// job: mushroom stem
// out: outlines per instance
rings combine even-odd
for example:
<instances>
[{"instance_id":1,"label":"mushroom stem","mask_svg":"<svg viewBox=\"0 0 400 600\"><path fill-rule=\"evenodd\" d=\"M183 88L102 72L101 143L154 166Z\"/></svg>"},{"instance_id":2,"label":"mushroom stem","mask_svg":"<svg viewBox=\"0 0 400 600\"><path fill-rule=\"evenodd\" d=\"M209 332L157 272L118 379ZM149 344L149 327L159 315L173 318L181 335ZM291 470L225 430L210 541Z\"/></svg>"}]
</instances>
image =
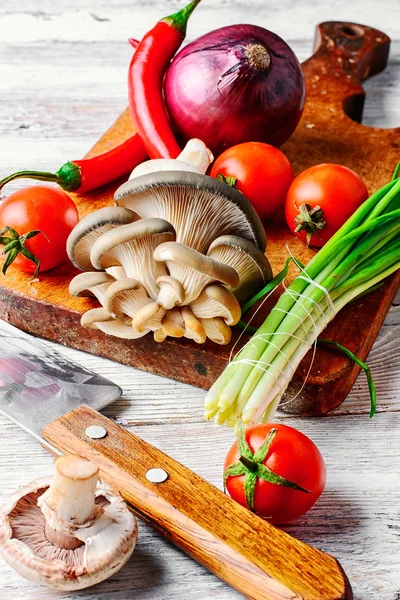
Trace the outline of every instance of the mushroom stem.
<instances>
[{"instance_id":1,"label":"mushroom stem","mask_svg":"<svg viewBox=\"0 0 400 600\"><path fill-rule=\"evenodd\" d=\"M76 455L60 456L55 460L55 471L49 488L40 499L40 506L50 527L51 527L44 509L46 505L55 515L57 524L62 523L75 527L89 522L95 517L95 494L99 471L97 467L84 458ZM60 527L52 527L58 531Z\"/></svg>"},{"instance_id":2,"label":"mushroom stem","mask_svg":"<svg viewBox=\"0 0 400 600\"><path fill-rule=\"evenodd\" d=\"M214 159L214 157L210 149L200 140L200 139L194 138L189 140L182 152L177 158L177 160L184 162L196 168L198 172L205 174L209 166Z\"/></svg>"}]
</instances>

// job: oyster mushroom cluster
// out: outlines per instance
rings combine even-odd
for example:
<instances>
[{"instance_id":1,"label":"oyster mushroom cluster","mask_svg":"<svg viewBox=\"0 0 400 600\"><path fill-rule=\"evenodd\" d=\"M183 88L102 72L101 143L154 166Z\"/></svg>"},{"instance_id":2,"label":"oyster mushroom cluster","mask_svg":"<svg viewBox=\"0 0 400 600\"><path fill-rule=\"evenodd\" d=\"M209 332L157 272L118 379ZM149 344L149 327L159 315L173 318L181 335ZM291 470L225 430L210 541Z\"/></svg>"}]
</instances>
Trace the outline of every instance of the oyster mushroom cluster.
<instances>
[{"instance_id":1,"label":"oyster mushroom cluster","mask_svg":"<svg viewBox=\"0 0 400 600\"><path fill-rule=\"evenodd\" d=\"M94 296L102 306L88 310L82 317L81 324L85 327L99 329L107 334L134 340L152 332L156 341L161 342L168 337L185 337L201 344L208 338L219 344L227 344L231 338L231 327L240 320L242 303L257 292L272 276L270 265L265 256L266 238L263 226L249 201L236 189L204 174L213 158L210 152L200 140L191 140L177 160L155 159L141 164L133 172L129 180L118 189L115 196L117 206L100 209L84 217L73 230L68 240L67 249L70 260L83 271L70 282L70 293L75 296Z\"/></svg>"}]
</instances>

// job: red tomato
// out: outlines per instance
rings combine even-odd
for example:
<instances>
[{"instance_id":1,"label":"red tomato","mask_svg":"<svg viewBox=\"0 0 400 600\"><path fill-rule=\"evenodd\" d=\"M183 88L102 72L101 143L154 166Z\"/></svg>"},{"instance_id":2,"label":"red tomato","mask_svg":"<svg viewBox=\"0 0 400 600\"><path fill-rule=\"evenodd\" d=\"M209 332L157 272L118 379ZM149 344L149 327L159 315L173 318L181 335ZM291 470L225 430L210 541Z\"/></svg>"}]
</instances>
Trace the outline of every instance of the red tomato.
<instances>
[{"instance_id":1,"label":"red tomato","mask_svg":"<svg viewBox=\"0 0 400 600\"><path fill-rule=\"evenodd\" d=\"M0 204L0 229L6 226L12 227L21 235L33 230L41 230L47 237L41 234L26 240L26 248L38 258L41 264L40 271L45 271L59 265L66 257L66 241L70 233L79 220L77 208L74 203L66 193L59 189L42 185L34 185L22 189L12 194ZM25 272L31 273L35 272L36 264L19 254L12 264Z\"/></svg>"},{"instance_id":2,"label":"red tomato","mask_svg":"<svg viewBox=\"0 0 400 600\"><path fill-rule=\"evenodd\" d=\"M265 441L270 431L276 429L276 434L262 463L274 473L296 484L310 493L266 481L257 476L256 480L253 511L260 516L273 523L286 523L302 515L312 507L324 489L326 480L326 471L324 461L318 449L311 439L295 429L285 425L275 424L266 424L249 427L245 433L245 439L253 455ZM232 498L244 506L248 507L244 486L244 475L227 476L226 488ZM231 465L238 463L240 457L236 441L227 454L224 466L224 471Z\"/></svg>"},{"instance_id":3,"label":"red tomato","mask_svg":"<svg viewBox=\"0 0 400 600\"><path fill-rule=\"evenodd\" d=\"M283 208L287 191L293 179L293 173L291 165L287 157L278 149L270 145L259 142L248 142L231 147L219 156L212 167L211 176L216 177L220 174L226 177L233 177L236 181L236 187L250 200L262 220L273 215Z\"/></svg>"},{"instance_id":4,"label":"red tomato","mask_svg":"<svg viewBox=\"0 0 400 600\"><path fill-rule=\"evenodd\" d=\"M304 242L318 248L322 247L368 197L368 191L364 183L355 172L344 166L333 164L321 164L312 167L297 176L289 188L286 199L286 220L291 231ZM319 206L323 213L315 215L316 224L304 224L304 229L298 232L295 231L299 223L296 218L300 213L301 205L307 205L312 209Z\"/></svg>"}]
</instances>

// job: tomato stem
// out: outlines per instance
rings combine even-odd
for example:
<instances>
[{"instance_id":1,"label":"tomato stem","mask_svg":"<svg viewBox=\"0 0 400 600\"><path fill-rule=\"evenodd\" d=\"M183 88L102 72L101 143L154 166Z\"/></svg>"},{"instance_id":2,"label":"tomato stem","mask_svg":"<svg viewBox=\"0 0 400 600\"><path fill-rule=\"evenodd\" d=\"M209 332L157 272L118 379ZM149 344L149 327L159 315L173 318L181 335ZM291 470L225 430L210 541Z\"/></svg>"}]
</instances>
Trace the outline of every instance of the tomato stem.
<instances>
[{"instance_id":1,"label":"tomato stem","mask_svg":"<svg viewBox=\"0 0 400 600\"><path fill-rule=\"evenodd\" d=\"M40 269L40 261L33 253L29 251L25 244L27 240L41 233L49 241L48 237L40 230L33 230L20 236L16 230L6 225L0 232L0 245L4 246L2 253L6 257L2 267L2 273L5 277L9 267L15 260L19 254L31 261L37 266L33 274L32 278L35 278Z\"/></svg>"},{"instance_id":2,"label":"tomato stem","mask_svg":"<svg viewBox=\"0 0 400 600\"><path fill-rule=\"evenodd\" d=\"M255 461L244 456L240 456L239 461L250 471L254 473L256 473L258 469L258 465Z\"/></svg>"},{"instance_id":3,"label":"tomato stem","mask_svg":"<svg viewBox=\"0 0 400 600\"><path fill-rule=\"evenodd\" d=\"M323 217L324 212L319 205L312 208L309 204L302 204L300 207L300 212L294 219L294 224L296 225L295 232L297 233L306 230L307 244L309 247L312 235L316 233L317 230L321 230L325 228L326 222Z\"/></svg>"},{"instance_id":4,"label":"tomato stem","mask_svg":"<svg viewBox=\"0 0 400 600\"><path fill-rule=\"evenodd\" d=\"M238 179L233 176L226 176L222 173L218 173L216 177L216 179L230 186L231 187L237 188L237 180Z\"/></svg>"}]
</instances>

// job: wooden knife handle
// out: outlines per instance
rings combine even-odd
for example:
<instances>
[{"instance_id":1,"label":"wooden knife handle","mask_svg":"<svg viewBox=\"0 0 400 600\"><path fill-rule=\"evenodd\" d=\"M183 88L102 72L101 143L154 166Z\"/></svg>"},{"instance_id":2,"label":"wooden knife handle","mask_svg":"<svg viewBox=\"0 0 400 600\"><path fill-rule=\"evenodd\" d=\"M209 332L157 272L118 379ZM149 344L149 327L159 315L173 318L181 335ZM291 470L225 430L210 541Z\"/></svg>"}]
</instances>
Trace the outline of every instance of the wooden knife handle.
<instances>
[{"instance_id":1,"label":"wooden knife handle","mask_svg":"<svg viewBox=\"0 0 400 600\"><path fill-rule=\"evenodd\" d=\"M331 600L352 598L351 586L338 561L334 558L297 540L266 522L232 500L215 487L176 461L87 406L81 406L46 426L42 433L44 439L63 453L77 453L89 459L99 467L102 478L117 489L139 517L149 523L187 553L245 596L257 600ZM161 483L151 483L146 476L148 471L155 468L163 469L169 477ZM108 432L103 439L90 439L85 433L88 426L101 426Z\"/></svg>"}]
</instances>

